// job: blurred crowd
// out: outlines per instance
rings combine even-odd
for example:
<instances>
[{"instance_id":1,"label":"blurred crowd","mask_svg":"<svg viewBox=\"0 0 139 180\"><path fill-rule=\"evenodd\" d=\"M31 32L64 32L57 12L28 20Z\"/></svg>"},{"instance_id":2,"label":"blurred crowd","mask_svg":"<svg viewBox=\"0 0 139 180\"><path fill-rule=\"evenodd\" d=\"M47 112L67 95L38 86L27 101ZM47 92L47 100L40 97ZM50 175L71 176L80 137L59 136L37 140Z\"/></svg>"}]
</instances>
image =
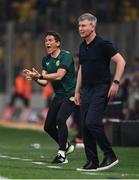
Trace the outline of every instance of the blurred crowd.
<instances>
[{"instance_id":1,"label":"blurred crowd","mask_svg":"<svg viewBox=\"0 0 139 180\"><path fill-rule=\"evenodd\" d=\"M67 16L69 24L70 23L74 23L75 21L75 16L79 14L76 13L81 13L80 11L94 11L99 20L100 21L104 22L113 21L118 21L122 20L129 21L136 20L139 16L139 4L138 0L86 0L88 1L80 0L76 0L76 2L73 0L67 1L69 0L15 0L1 0L0 3L0 13L1 11L0 21L14 20L18 20L21 22L29 21L31 19L36 19L41 16L45 16L49 10L49 9L53 8L53 20L58 23L61 17L55 16L57 12L57 8L61 8L62 13L62 8L65 8L66 12L68 12L68 16ZM76 11L79 7L79 12ZM72 13L71 11L72 8Z\"/></svg>"},{"instance_id":2,"label":"blurred crowd","mask_svg":"<svg viewBox=\"0 0 139 180\"><path fill-rule=\"evenodd\" d=\"M136 57L133 62L134 65L133 66L131 70L129 72L128 67L126 70L121 87L121 95L123 103L123 113L124 119L129 120L129 119L133 120L132 119L136 120L139 119L139 57Z\"/></svg>"}]
</instances>

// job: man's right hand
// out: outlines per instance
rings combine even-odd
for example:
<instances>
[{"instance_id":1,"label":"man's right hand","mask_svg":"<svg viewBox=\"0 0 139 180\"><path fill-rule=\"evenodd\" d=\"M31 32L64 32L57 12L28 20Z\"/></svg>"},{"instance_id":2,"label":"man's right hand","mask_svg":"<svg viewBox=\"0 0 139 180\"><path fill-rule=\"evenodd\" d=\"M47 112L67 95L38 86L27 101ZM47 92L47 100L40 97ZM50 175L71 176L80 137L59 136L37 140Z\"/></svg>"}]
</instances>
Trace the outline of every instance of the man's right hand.
<instances>
[{"instance_id":1,"label":"man's right hand","mask_svg":"<svg viewBox=\"0 0 139 180\"><path fill-rule=\"evenodd\" d=\"M31 77L32 71L28 70L29 69L24 69L22 72L23 76L28 80L32 80L32 75Z\"/></svg>"},{"instance_id":2,"label":"man's right hand","mask_svg":"<svg viewBox=\"0 0 139 180\"><path fill-rule=\"evenodd\" d=\"M33 67L32 70L33 71L26 69L23 70L23 75L24 75L26 79L30 80L34 80L40 77L41 76L39 72L38 74L38 70L37 72Z\"/></svg>"},{"instance_id":3,"label":"man's right hand","mask_svg":"<svg viewBox=\"0 0 139 180\"><path fill-rule=\"evenodd\" d=\"M74 101L76 105L80 105L81 101L80 97L80 93L75 93L74 100Z\"/></svg>"}]
</instances>

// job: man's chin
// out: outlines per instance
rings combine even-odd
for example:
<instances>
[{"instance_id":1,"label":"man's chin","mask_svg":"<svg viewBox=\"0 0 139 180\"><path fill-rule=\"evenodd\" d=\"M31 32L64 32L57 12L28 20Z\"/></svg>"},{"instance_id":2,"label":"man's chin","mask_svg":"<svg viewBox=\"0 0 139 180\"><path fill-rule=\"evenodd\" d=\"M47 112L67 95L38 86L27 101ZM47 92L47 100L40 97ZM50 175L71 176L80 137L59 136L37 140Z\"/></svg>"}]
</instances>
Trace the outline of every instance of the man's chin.
<instances>
[{"instance_id":1,"label":"man's chin","mask_svg":"<svg viewBox=\"0 0 139 180\"><path fill-rule=\"evenodd\" d=\"M80 38L84 38L87 37L83 34L79 35L82 37Z\"/></svg>"},{"instance_id":2,"label":"man's chin","mask_svg":"<svg viewBox=\"0 0 139 180\"><path fill-rule=\"evenodd\" d=\"M51 51L47 51L47 54L51 54L52 52Z\"/></svg>"}]
</instances>

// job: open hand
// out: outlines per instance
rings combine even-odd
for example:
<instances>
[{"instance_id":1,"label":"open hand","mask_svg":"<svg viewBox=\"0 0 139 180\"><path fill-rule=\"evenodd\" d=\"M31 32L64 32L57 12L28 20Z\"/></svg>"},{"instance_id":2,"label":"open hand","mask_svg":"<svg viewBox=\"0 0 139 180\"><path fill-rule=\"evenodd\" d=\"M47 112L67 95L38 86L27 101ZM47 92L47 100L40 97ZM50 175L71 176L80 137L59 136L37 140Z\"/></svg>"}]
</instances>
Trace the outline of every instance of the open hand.
<instances>
[{"instance_id":1,"label":"open hand","mask_svg":"<svg viewBox=\"0 0 139 180\"><path fill-rule=\"evenodd\" d=\"M41 76L39 72L34 68L32 68L32 71L28 69L24 69L23 71L23 75L24 75L26 79L30 80L34 80L40 77Z\"/></svg>"}]
</instances>

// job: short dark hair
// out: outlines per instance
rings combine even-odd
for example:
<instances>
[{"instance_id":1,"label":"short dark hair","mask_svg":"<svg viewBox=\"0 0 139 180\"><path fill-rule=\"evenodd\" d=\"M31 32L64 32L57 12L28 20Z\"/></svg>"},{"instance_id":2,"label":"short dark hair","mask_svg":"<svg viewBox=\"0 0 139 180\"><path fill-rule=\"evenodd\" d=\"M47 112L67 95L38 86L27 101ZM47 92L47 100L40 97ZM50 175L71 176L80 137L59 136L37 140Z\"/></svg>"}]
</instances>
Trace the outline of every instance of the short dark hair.
<instances>
[{"instance_id":1,"label":"short dark hair","mask_svg":"<svg viewBox=\"0 0 139 180\"><path fill-rule=\"evenodd\" d=\"M57 41L61 42L61 36L58 32L54 31L48 31L46 34L46 36L51 35L55 38L56 42L59 42Z\"/></svg>"}]
</instances>

